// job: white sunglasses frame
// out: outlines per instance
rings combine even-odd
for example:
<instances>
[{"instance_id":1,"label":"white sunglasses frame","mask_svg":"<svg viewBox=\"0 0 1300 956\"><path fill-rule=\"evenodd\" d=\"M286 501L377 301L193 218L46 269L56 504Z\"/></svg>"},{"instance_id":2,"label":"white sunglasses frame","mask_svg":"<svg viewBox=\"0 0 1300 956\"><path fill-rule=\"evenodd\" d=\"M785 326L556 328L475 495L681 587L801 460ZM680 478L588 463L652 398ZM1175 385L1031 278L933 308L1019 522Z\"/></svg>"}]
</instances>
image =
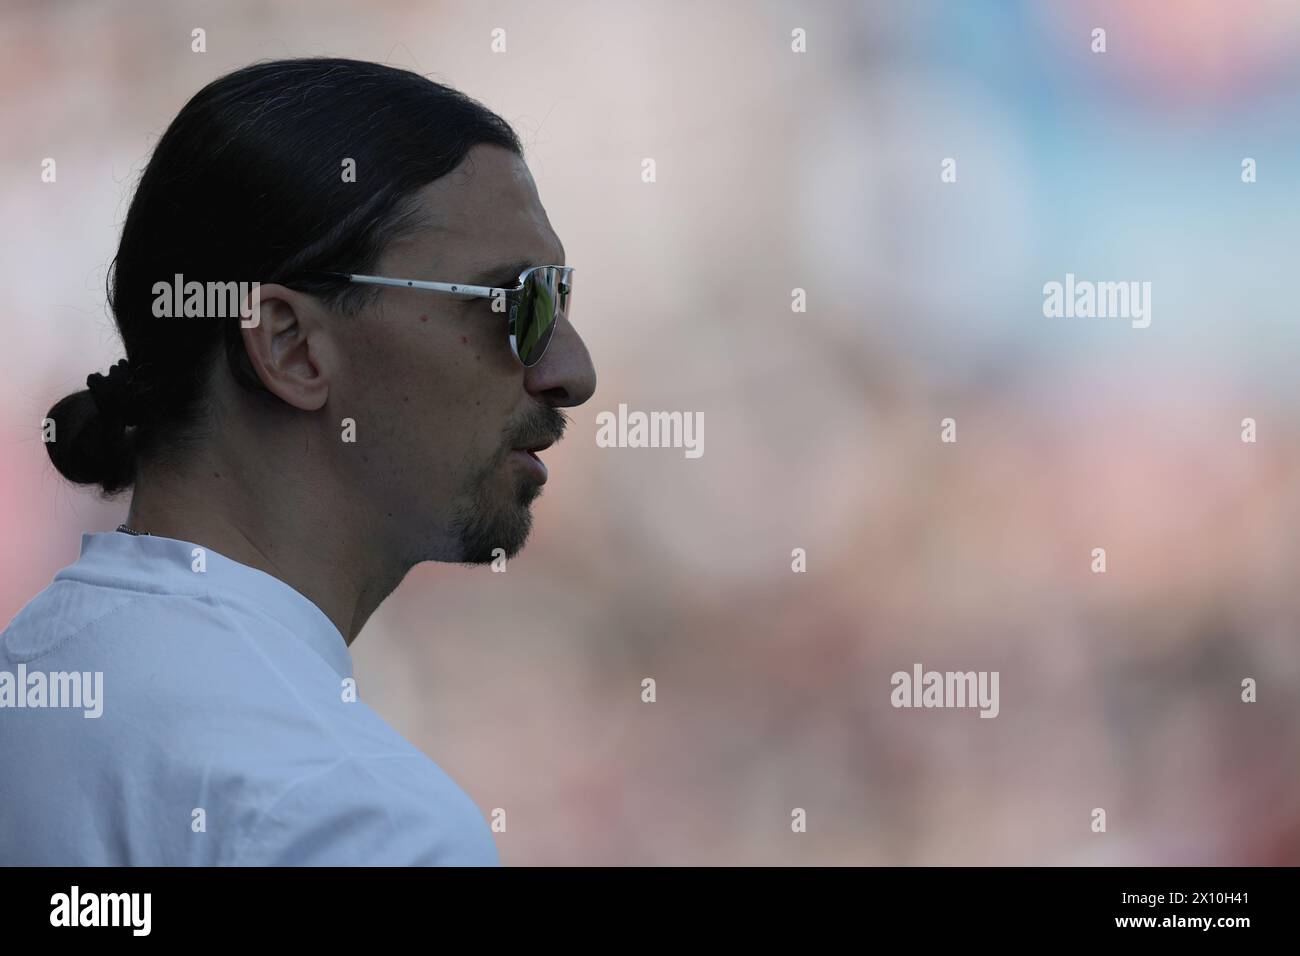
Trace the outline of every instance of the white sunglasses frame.
<instances>
[{"instance_id":1,"label":"white sunglasses frame","mask_svg":"<svg viewBox=\"0 0 1300 956\"><path fill-rule=\"evenodd\" d=\"M512 288L482 286L478 285L331 272L322 274L345 279L353 283L417 289L449 294L466 295L479 298L493 298L499 294L505 294L509 326L508 333L513 354L523 367L531 367L539 363L549 347L554 330L534 362L525 364L519 354L516 332L516 317L517 299L511 296L521 293L530 274L543 269L560 269L560 284L568 284L574 268L569 266L540 265L527 268L520 273L518 285ZM567 318L567 308L561 313Z\"/></svg>"}]
</instances>

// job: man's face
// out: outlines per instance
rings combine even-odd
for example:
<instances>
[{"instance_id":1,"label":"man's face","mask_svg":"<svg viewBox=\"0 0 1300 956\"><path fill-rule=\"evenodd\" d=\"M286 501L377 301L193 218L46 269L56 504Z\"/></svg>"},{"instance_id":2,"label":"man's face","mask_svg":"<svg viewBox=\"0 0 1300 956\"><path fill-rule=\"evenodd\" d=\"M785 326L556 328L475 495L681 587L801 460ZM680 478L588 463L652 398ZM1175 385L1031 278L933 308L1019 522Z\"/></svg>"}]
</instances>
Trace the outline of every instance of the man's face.
<instances>
[{"instance_id":1,"label":"man's face","mask_svg":"<svg viewBox=\"0 0 1300 956\"><path fill-rule=\"evenodd\" d=\"M525 451L558 440L566 422L560 407L583 404L595 390L595 372L584 344L567 319L559 321L542 362L525 369L511 352L505 312L493 311L492 301L403 288L383 288L377 301L353 318L340 318L339 335L349 353L340 379L332 384L330 403L340 416L357 419L357 442L343 447L359 489L357 506L373 509L375 523L410 562L436 560L480 563L493 560L495 548L512 557L523 545L531 526L530 506L546 480L545 466ZM566 265L564 248L550 225L525 162L506 149L481 144L451 173L418 193L429 226L391 243L374 271L383 276L504 287L516 286L521 263Z\"/></svg>"}]
</instances>

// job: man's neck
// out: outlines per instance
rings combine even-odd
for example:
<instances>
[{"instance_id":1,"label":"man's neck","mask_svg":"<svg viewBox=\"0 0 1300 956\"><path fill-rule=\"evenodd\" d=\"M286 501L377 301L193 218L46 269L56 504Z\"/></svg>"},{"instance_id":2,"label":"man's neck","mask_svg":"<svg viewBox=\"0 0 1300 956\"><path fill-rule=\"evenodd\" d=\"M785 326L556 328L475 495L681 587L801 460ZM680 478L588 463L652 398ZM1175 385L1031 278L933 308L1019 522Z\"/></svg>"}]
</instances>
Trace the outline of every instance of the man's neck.
<instances>
[{"instance_id":1,"label":"man's neck","mask_svg":"<svg viewBox=\"0 0 1300 956\"><path fill-rule=\"evenodd\" d=\"M230 559L272 575L310 599L334 624L350 646L374 610L400 583L409 567L383 565L384 549L378 542L366 540L361 530L338 517L357 518L352 509L328 507L328 495L314 494L280 506L239 489L234 482L204 469L211 479L196 479L196 475L139 476L126 524L134 530L200 544Z\"/></svg>"}]
</instances>

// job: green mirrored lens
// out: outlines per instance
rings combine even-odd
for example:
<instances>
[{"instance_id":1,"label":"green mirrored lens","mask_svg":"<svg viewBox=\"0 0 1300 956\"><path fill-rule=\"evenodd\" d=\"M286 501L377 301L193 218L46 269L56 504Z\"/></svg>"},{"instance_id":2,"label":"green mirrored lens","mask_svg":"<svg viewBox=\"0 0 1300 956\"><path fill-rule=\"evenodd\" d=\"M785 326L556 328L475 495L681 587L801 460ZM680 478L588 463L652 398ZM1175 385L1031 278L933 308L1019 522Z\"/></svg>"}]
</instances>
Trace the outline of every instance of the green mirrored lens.
<instances>
[{"instance_id":1,"label":"green mirrored lens","mask_svg":"<svg viewBox=\"0 0 1300 956\"><path fill-rule=\"evenodd\" d=\"M549 343L560 314L566 312L570 295L569 282L561 281L564 273L560 267L548 267L532 271L525 281L514 316L512 334L517 353L523 365L530 366L540 361Z\"/></svg>"}]
</instances>

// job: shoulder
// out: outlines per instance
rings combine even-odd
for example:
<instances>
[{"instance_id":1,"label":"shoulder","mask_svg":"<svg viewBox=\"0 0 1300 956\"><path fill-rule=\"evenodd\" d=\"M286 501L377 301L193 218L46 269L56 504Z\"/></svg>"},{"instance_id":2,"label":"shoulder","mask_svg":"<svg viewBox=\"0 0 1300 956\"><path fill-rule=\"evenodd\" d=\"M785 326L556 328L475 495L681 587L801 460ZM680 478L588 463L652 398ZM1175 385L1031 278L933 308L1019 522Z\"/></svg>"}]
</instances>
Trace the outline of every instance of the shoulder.
<instances>
[{"instance_id":1,"label":"shoulder","mask_svg":"<svg viewBox=\"0 0 1300 956\"><path fill-rule=\"evenodd\" d=\"M236 865L495 866L500 862L492 831L474 803L439 767L423 754L345 757L303 775L292 783L258 815L235 852Z\"/></svg>"},{"instance_id":2,"label":"shoulder","mask_svg":"<svg viewBox=\"0 0 1300 956\"><path fill-rule=\"evenodd\" d=\"M176 847L152 849L140 859L191 860L242 864L495 865L499 862L492 833L474 802L439 767L344 686L347 679L311 646L270 618L204 593L135 592L58 580L17 615L0 642L0 670L95 674L97 719L86 721L81 710L9 712L0 726L0 763L25 761L38 773L14 777L4 789L15 804L37 808L53 780L94 777L118 792L141 821L175 813ZM86 812L109 828L130 829L131 820L107 819L109 808L91 804L89 792L73 791ZM209 838L190 837L191 815L202 809Z\"/></svg>"}]
</instances>

